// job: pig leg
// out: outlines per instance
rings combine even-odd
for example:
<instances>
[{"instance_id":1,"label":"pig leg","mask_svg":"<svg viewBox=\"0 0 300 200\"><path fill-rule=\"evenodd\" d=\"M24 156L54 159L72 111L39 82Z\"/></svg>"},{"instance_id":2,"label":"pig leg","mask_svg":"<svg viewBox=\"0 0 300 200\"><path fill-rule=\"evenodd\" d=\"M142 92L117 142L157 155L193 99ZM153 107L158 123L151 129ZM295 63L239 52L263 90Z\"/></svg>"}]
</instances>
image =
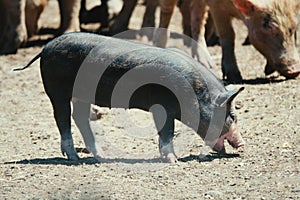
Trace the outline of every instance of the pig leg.
<instances>
[{"instance_id":1,"label":"pig leg","mask_svg":"<svg viewBox=\"0 0 300 200\"><path fill-rule=\"evenodd\" d=\"M59 31L59 33L73 32L77 32L80 31L80 27L79 16L81 0L60 0L58 1L60 10L61 20Z\"/></svg>"},{"instance_id":2,"label":"pig leg","mask_svg":"<svg viewBox=\"0 0 300 200\"><path fill-rule=\"evenodd\" d=\"M53 107L54 113L54 117L56 121L61 137L61 150L63 155L67 154L68 159L77 161L79 158L76 151L74 147L72 135L71 130L71 118L70 120L71 112L70 99L65 99L51 98L51 96L49 96L51 100Z\"/></svg>"},{"instance_id":3,"label":"pig leg","mask_svg":"<svg viewBox=\"0 0 300 200\"><path fill-rule=\"evenodd\" d=\"M192 42L192 57L196 58L199 62L200 60L200 56L198 50L198 42L202 45L203 49L207 50L207 48L204 35L205 35L205 25L208 14L208 9L206 4L204 0L193 0L191 4L191 29L192 37L196 42Z\"/></svg>"},{"instance_id":4,"label":"pig leg","mask_svg":"<svg viewBox=\"0 0 300 200\"><path fill-rule=\"evenodd\" d=\"M205 26L205 39L207 46L210 46L219 45L219 37L217 33L215 25L210 13L209 11L208 14Z\"/></svg>"},{"instance_id":5,"label":"pig leg","mask_svg":"<svg viewBox=\"0 0 300 200\"><path fill-rule=\"evenodd\" d=\"M210 4L210 10L214 21L217 28L217 32L219 33L221 48L222 46L222 66L223 78L227 77L228 82L240 82L242 81L242 77L237 65L236 58L234 52L234 45L235 35L231 22L231 18L232 18L229 13L225 13L227 12L223 9L217 7L221 5ZM219 10L223 10L222 14L220 14Z\"/></svg>"},{"instance_id":6,"label":"pig leg","mask_svg":"<svg viewBox=\"0 0 300 200\"><path fill-rule=\"evenodd\" d=\"M146 27L155 27L155 12L157 8L158 4L158 0L147 0L146 3L146 10L143 19L142 28ZM144 30L142 29L140 35L143 36L147 36L148 40L152 40L153 38L153 33L151 30L149 33L148 29Z\"/></svg>"},{"instance_id":7,"label":"pig leg","mask_svg":"<svg viewBox=\"0 0 300 200\"><path fill-rule=\"evenodd\" d=\"M182 16L182 20L183 34L189 37L184 37L183 39L184 45L189 46L191 45L191 39L192 35L191 30L191 11L190 7L191 3L191 0L183 0L185 1L180 1L178 4L178 6Z\"/></svg>"},{"instance_id":8,"label":"pig leg","mask_svg":"<svg viewBox=\"0 0 300 200\"><path fill-rule=\"evenodd\" d=\"M110 28L109 31L111 35L114 35L122 32L127 30L129 24L130 18L137 3L137 0L125 0L122 9L118 15L113 19L113 23Z\"/></svg>"},{"instance_id":9,"label":"pig leg","mask_svg":"<svg viewBox=\"0 0 300 200\"><path fill-rule=\"evenodd\" d=\"M174 8L177 2L177 0L159 0L159 3L161 7L160 16L159 29L155 32L154 36L154 40L153 42L155 46L162 47L166 47L167 41L167 29L170 23L170 20L174 10Z\"/></svg>"},{"instance_id":10,"label":"pig leg","mask_svg":"<svg viewBox=\"0 0 300 200\"><path fill-rule=\"evenodd\" d=\"M171 163L175 163L177 160L174 151L173 145L174 129L174 119L175 119L173 114L167 113L167 117L164 125L162 125L163 120L161 116L161 113L157 112L152 112L155 123L158 130L159 138L159 149L163 162Z\"/></svg>"},{"instance_id":11,"label":"pig leg","mask_svg":"<svg viewBox=\"0 0 300 200\"><path fill-rule=\"evenodd\" d=\"M143 19L142 27L155 27L155 12L158 5L158 0L149 0L149 1L147 0L146 3L146 9Z\"/></svg>"},{"instance_id":12,"label":"pig leg","mask_svg":"<svg viewBox=\"0 0 300 200\"><path fill-rule=\"evenodd\" d=\"M91 152L92 152L94 156L97 156L97 153L95 145L95 138L90 126L89 120L90 112L90 104L78 100L74 100L73 102L72 100L73 106L73 113L72 115L75 122L81 133L85 144L87 149Z\"/></svg>"}]
</instances>

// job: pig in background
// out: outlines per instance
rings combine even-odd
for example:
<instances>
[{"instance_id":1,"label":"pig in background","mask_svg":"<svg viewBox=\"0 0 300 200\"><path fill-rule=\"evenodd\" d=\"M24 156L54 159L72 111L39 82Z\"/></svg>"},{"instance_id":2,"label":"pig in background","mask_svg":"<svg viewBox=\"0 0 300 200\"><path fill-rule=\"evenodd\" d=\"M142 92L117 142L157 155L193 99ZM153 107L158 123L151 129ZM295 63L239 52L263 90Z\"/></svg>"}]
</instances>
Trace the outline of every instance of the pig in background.
<instances>
[{"instance_id":1,"label":"pig in background","mask_svg":"<svg viewBox=\"0 0 300 200\"><path fill-rule=\"evenodd\" d=\"M238 18L242 19L248 28L249 38L254 47L266 58L267 62L265 69L265 74L268 75L276 71L287 78L294 78L300 74L300 68L299 57L295 43L295 39L294 35L296 34L297 22L296 14L299 12L300 2L287 0L250 1L244 0L234 0L233 3L236 9L224 1L222 1L224 5L215 5L213 1L207 1L209 6L220 37L220 41L222 48L222 67L223 75L227 77L228 80L238 81L242 79L242 78L238 69L234 53L234 33L232 29L230 13ZM225 7L229 10L227 16L220 15L220 9ZM234 12L237 8L238 12Z\"/></svg>"},{"instance_id":2,"label":"pig in background","mask_svg":"<svg viewBox=\"0 0 300 200\"><path fill-rule=\"evenodd\" d=\"M207 41L215 43L217 41L210 41L218 34L222 50L222 66L223 78L230 82L240 82L243 80L236 61L234 50L234 46L235 34L232 25L232 19L235 18L242 20L248 28L249 40L258 51L266 58L267 62L265 69L265 74L269 75L276 71L287 78L294 78L298 76L300 72L299 58L295 44L295 38L298 21L297 16L300 6L298 1L284 0L268 0L264 1L252 0L185 0L177 2L183 17L183 25L184 33L205 46ZM159 24L160 28L168 28L177 0L162 0L160 1L154 0L152 1L146 1L146 11L142 27L155 26L153 16L155 12L155 8L159 5L161 9ZM110 33L115 34L127 29L130 17L137 2L136 0L125 1L121 11L110 28ZM167 42L167 32L162 29L159 29L154 35L153 41L156 46L165 47ZM192 56L199 60L200 56L197 50L198 46L195 42L192 46ZM184 41L186 45L190 41Z\"/></svg>"},{"instance_id":3,"label":"pig in background","mask_svg":"<svg viewBox=\"0 0 300 200\"><path fill-rule=\"evenodd\" d=\"M27 42L28 38L34 34L38 33L39 29L38 25L38 21L41 14L48 2L48 0L0 0L0 28L1 26L0 35L0 54L7 54L16 53L19 47ZM59 7L61 20L59 29L57 34L61 34L67 32L71 32L80 31L79 16L80 4L81 0L58 0Z\"/></svg>"},{"instance_id":4,"label":"pig in background","mask_svg":"<svg viewBox=\"0 0 300 200\"><path fill-rule=\"evenodd\" d=\"M227 78L228 82L242 82L242 77L237 64L234 51L234 47L235 33L232 26L232 18L240 19L244 22L248 29L248 33L251 44L266 58L267 62L265 69L265 74L269 75L276 71L287 78L294 78L298 76L300 72L300 62L299 57L295 43L295 35L298 22L297 15L299 14L300 2L292 0L267 0L263 1L253 0L186 0L189 1L191 16L191 34L194 40L204 42L204 29L208 27L202 22L207 19L207 15L202 14L206 12L205 4L209 7L209 11L215 25L222 49L222 66L223 78ZM192 48L192 55L197 57L198 53L196 48ZM198 10L199 12L194 12Z\"/></svg>"},{"instance_id":5,"label":"pig in background","mask_svg":"<svg viewBox=\"0 0 300 200\"><path fill-rule=\"evenodd\" d=\"M294 78L298 76L300 72L299 57L295 44L295 34L298 21L296 15L299 11L299 1L285 0L267 0L263 1L253 0L184 0L182 4L190 8L183 12L183 21L186 26L190 20L190 25L185 31L185 33L192 36L192 38L205 46L206 42L204 38L206 33L206 38L210 38L211 33L216 29L222 49L222 66L223 78L230 82L241 82L243 79L237 64L234 51L234 45L235 34L231 24L232 18L237 18L242 20L248 28L250 41L259 52L266 58L267 62L265 69L265 74L269 75L276 71L287 78ZM25 1L12 1L0 0L2 8L8 7L14 8L15 12L9 12L4 8L3 13L8 12L6 16L0 19L0 24L2 23L4 27L0 35L0 53L15 53L20 45L26 41L28 36L37 32L37 20L45 4L45 0L34 1L32 0L27 0L26 8L32 9L24 14ZM154 26L154 15L158 2L161 9L161 14L158 27L165 28L169 26L171 16L177 1L175 0L146 1L147 8L144 17L143 27L150 26ZM61 30L64 27L65 32L79 30L79 7L78 0L72 4L68 4L66 0L60 0L59 3L62 17ZM136 0L129 0L124 2L122 9L109 28L111 33L117 32L127 28L131 14L137 2ZM167 36L165 31L158 32L154 36L154 43L156 46L165 47ZM198 44L192 46L192 55L199 60ZM110 25L107 20L107 13L104 13L104 26ZM32 21L26 19L26 27L25 24L25 18L29 18L26 13L31 14ZM103 11L107 12L105 5L106 1L102 1ZM210 17L207 22L208 10L209 7ZM33 8L27 5L33 5Z\"/></svg>"}]
</instances>

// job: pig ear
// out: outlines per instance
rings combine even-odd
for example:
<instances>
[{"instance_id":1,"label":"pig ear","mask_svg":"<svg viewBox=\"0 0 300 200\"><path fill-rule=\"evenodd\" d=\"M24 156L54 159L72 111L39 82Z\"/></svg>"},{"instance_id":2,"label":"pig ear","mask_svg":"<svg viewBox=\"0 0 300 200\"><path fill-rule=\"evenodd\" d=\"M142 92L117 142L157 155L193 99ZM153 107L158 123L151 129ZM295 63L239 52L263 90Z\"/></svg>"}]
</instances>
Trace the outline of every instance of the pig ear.
<instances>
[{"instance_id":1,"label":"pig ear","mask_svg":"<svg viewBox=\"0 0 300 200\"><path fill-rule=\"evenodd\" d=\"M216 100L216 105L222 107L226 106L226 105L231 103L234 98L242 91L244 90L244 87L241 87L241 88L228 91L227 93L219 95Z\"/></svg>"},{"instance_id":2,"label":"pig ear","mask_svg":"<svg viewBox=\"0 0 300 200\"><path fill-rule=\"evenodd\" d=\"M254 12L259 8L255 5L249 0L232 0L233 3L236 8L243 14L247 16L249 16Z\"/></svg>"}]
</instances>

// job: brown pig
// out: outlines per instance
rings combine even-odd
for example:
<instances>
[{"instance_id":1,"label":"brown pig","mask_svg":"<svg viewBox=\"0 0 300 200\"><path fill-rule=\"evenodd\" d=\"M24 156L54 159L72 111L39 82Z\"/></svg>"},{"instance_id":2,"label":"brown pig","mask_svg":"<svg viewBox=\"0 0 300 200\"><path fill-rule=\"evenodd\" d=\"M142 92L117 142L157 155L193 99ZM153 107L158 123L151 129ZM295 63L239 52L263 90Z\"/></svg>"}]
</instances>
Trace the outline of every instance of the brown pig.
<instances>
[{"instance_id":1,"label":"brown pig","mask_svg":"<svg viewBox=\"0 0 300 200\"><path fill-rule=\"evenodd\" d=\"M300 72L300 67L299 58L295 44L296 24L297 26L296 14L299 10L300 2L292 0L266 0L262 1L254 0L207 0L207 1L219 35L222 48L222 66L223 76L227 78L230 81L240 81L242 78L236 62L234 51L234 33L231 22L233 17L239 18L244 22L248 29L249 38L254 47L267 59L267 64L265 68L265 74L268 75L276 71L287 78L294 78L298 76Z\"/></svg>"},{"instance_id":2,"label":"brown pig","mask_svg":"<svg viewBox=\"0 0 300 200\"><path fill-rule=\"evenodd\" d=\"M300 62L297 50L295 44L295 37L297 22L296 14L300 11L300 0L190 0L190 20L193 39L203 44L204 38L204 28L207 17L205 5L208 5L210 13L214 22L219 36L222 49L222 64L223 78L227 78L228 82L238 82L242 81L242 77L238 68L234 52L234 44L235 34L232 25L232 19L235 18L241 19L247 27L250 41L257 50L266 58L267 62L265 69L265 74L268 75L276 71L287 78L296 78L300 73ZM160 21L160 27L167 28L172 14L175 3L174 0L160 0L162 11ZM157 33L154 42L157 46L165 46L166 42L166 33L162 31ZM192 47L192 55L197 58L198 55L197 48Z\"/></svg>"}]
</instances>

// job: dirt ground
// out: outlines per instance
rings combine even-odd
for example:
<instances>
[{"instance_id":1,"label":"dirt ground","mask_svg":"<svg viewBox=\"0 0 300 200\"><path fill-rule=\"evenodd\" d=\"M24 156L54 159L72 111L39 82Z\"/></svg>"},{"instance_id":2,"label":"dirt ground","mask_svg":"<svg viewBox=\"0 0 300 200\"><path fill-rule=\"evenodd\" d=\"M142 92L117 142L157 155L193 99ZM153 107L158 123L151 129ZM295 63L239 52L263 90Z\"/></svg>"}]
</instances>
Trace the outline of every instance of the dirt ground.
<instances>
[{"instance_id":1,"label":"dirt ground","mask_svg":"<svg viewBox=\"0 0 300 200\"><path fill-rule=\"evenodd\" d=\"M235 151L227 145L229 155L221 157L211 153L203 144L196 134L180 123L176 121L175 151L179 152L180 161L175 164L162 164L158 160L157 138L151 116L141 111L131 111L132 121L140 125L147 124L151 136L140 138L130 135L130 126L126 123L116 126L114 119L120 110L113 112L101 107L102 119L92 123L102 127L105 132L99 135L109 141L108 148L119 149L120 155L110 155L101 163L96 161L91 154L80 153L81 160L77 162L68 161L60 152L60 137L53 117L51 104L43 89L39 68L39 62L35 62L30 69L20 72L11 71L14 67L23 66L42 49L42 46L33 46L20 49L16 55L0 56L0 102L0 199L300 199L300 113L300 78L286 81L281 76L272 80L263 75L265 60L252 46L241 46L246 34L246 28L239 28L236 45L236 52L239 66L243 76L247 81L244 85L245 89L238 97L234 104L240 130L246 142L244 152L238 156L231 154ZM51 0L41 19L41 27L57 28L59 23L57 1ZM141 23L144 7L140 5L136 8L129 28L138 29ZM220 76L220 46L208 47ZM181 17L177 9L172 21L171 31L181 33ZM74 138L76 147L84 147L80 133L73 123ZM168 45L185 49L181 39L171 38ZM190 142L184 150L177 150L184 139L189 135ZM33 38L34 40L47 38L46 35ZM235 22L238 27L242 27L241 22Z\"/></svg>"}]
</instances>

